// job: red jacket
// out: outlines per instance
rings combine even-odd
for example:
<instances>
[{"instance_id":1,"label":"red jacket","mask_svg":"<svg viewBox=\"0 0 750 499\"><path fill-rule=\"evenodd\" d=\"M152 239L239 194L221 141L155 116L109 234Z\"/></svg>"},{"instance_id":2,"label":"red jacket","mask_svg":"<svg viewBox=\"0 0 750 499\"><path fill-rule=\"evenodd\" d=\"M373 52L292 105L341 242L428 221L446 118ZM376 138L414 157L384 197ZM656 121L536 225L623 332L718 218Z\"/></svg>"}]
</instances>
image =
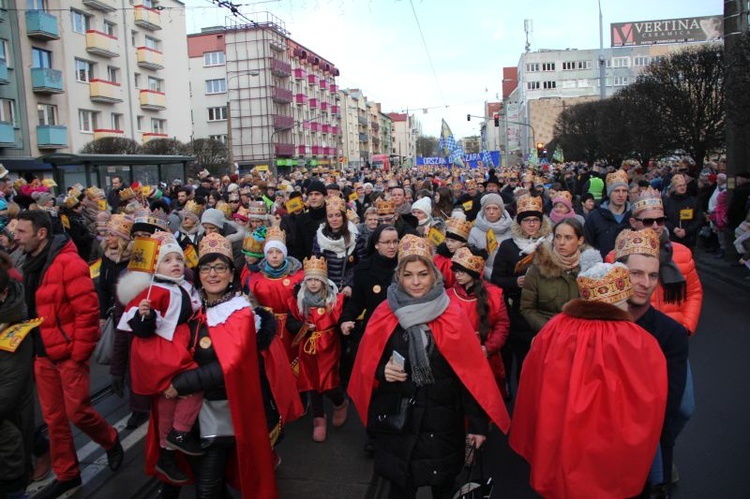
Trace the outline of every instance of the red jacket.
<instances>
[{"instance_id":1,"label":"red jacket","mask_svg":"<svg viewBox=\"0 0 750 499\"><path fill-rule=\"evenodd\" d=\"M510 323L503 297L502 289L485 281L485 287L488 297L490 330L486 339L483 344L487 351L487 356L490 357L498 353L506 343L510 328ZM456 283L447 293L451 301L456 303L464 312L474 331L478 331L480 319L476 306L477 299L475 295L469 296L461 285Z\"/></svg>"},{"instance_id":2,"label":"red jacket","mask_svg":"<svg viewBox=\"0 0 750 499\"><path fill-rule=\"evenodd\" d=\"M50 242L50 257L35 293L37 316L46 319L40 326L40 332L47 356L54 362L70 358L77 362L84 362L89 359L100 336L99 323L99 303L88 265L80 256L72 240L65 240L55 237Z\"/></svg>"}]
</instances>

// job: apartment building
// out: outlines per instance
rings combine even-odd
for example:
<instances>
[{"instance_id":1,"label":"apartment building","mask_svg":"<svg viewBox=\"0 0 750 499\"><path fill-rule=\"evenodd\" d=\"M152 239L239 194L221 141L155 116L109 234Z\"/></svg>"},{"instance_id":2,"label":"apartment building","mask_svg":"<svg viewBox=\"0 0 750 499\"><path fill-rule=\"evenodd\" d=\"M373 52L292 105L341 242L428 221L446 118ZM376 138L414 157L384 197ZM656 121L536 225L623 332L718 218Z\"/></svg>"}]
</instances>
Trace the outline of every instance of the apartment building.
<instances>
[{"instance_id":1,"label":"apartment building","mask_svg":"<svg viewBox=\"0 0 750 499\"><path fill-rule=\"evenodd\" d=\"M90 141L107 136L126 137L140 142L167 137L188 141L191 134L189 109L184 105L189 99L184 3L174 0L49 0L5 0L5 5L14 5L14 9L0 10L7 22L0 23L0 34L4 59L0 59L0 76L7 73L7 84L0 86L4 112L0 117L0 157L33 157L52 152L77 152Z\"/></svg>"},{"instance_id":2,"label":"apartment building","mask_svg":"<svg viewBox=\"0 0 750 499\"><path fill-rule=\"evenodd\" d=\"M417 139L421 133L420 125L413 114L403 113L387 113L393 124L391 134L392 138L391 141L393 149L392 154L399 156L401 161L401 165L408 167L413 166L416 155L416 143Z\"/></svg>"}]
</instances>

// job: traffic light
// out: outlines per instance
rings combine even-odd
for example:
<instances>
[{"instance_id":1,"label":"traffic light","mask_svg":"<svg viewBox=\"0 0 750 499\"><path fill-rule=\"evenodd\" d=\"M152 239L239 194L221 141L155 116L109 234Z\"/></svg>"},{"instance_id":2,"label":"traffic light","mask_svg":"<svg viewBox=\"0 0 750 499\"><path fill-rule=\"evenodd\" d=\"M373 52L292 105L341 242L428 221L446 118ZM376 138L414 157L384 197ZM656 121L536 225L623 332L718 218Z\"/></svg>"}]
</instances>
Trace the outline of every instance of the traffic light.
<instances>
[{"instance_id":1,"label":"traffic light","mask_svg":"<svg viewBox=\"0 0 750 499\"><path fill-rule=\"evenodd\" d=\"M544 143L540 142L537 142L536 145L537 152L537 156L538 158L542 158L544 156L542 156L544 149Z\"/></svg>"},{"instance_id":2,"label":"traffic light","mask_svg":"<svg viewBox=\"0 0 750 499\"><path fill-rule=\"evenodd\" d=\"M494 123L495 127L499 127L500 125L500 117L499 113L494 113L493 117L494 119Z\"/></svg>"},{"instance_id":3,"label":"traffic light","mask_svg":"<svg viewBox=\"0 0 750 499\"><path fill-rule=\"evenodd\" d=\"M467 114L467 121L470 121L471 119L471 115L469 114Z\"/></svg>"}]
</instances>

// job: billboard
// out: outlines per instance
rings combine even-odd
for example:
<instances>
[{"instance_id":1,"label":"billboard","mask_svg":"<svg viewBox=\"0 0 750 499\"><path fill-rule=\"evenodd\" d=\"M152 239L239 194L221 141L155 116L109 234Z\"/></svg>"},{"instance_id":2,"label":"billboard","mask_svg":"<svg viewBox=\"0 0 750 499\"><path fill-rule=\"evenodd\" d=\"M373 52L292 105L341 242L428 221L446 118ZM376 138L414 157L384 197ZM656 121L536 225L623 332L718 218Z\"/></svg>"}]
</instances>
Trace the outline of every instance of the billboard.
<instances>
[{"instance_id":1,"label":"billboard","mask_svg":"<svg viewBox=\"0 0 750 499\"><path fill-rule=\"evenodd\" d=\"M717 41L723 39L723 16L715 16L691 17L663 20L617 23L611 23L611 46L614 47L691 42Z\"/></svg>"}]
</instances>

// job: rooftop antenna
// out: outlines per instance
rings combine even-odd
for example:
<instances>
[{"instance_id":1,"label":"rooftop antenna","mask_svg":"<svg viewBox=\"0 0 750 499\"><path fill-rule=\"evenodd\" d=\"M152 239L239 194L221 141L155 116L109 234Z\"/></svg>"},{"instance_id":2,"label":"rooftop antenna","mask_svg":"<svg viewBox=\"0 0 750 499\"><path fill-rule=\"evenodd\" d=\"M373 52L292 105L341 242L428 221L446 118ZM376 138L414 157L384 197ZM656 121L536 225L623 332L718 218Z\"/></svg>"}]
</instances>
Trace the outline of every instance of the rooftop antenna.
<instances>
[{"instance_id":1,"label":"rooftop antenna","mask_svg":"<svg viewBox=\"0 0 750 499\"><path fill-rule=\"evenodd\" d=\"M530 36L533 32L533 19L524 19L524 29L526 38L525 49L526 53L530 52Z\"/></svg>"}]
</instances>

